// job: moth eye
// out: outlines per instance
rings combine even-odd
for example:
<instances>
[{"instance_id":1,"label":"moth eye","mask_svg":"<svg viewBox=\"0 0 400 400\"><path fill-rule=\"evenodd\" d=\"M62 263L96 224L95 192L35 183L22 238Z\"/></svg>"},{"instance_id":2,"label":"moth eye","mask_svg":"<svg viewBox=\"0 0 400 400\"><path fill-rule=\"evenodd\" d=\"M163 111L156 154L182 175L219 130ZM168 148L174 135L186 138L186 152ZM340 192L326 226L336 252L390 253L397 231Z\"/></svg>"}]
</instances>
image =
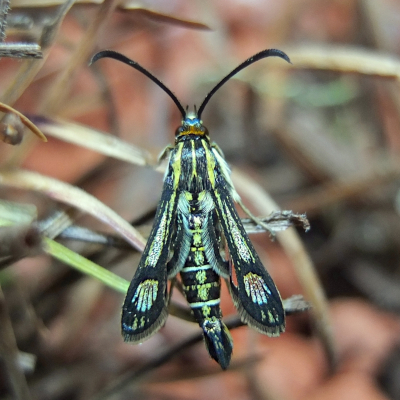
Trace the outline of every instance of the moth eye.
<instances>
[{"instance_id":1,"label":"moth eye","mask_svg":"<svg viewBox=\"0 0 400 400\"><path fill-rule=\"evenodd\" d=\"M179 126L176 130L175 132L175 136L179 136L181 133L185 131L184 127L183 126Z\"/></svg>"}]
</instances>

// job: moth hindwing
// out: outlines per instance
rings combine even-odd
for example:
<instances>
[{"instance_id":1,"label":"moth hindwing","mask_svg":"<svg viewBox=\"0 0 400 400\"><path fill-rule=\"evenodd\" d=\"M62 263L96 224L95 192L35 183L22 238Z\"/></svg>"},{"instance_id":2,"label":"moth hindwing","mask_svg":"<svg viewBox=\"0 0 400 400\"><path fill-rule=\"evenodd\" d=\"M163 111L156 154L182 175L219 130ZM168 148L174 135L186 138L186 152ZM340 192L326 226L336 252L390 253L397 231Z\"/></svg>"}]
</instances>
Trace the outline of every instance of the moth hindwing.
<instances>
[{"instance_id":1,"label":"moth hindwing","mask_svg":"<svg viewBox=\"0 0 400 400\"><path fill-rule=\"evenodd\" d=\"M164 90L176 104L182 115L182 122L176 131L175 144L169 148L169 160L164 179L163 191L151 232L137 270L130 284L122 310L122 333L126 341L135 343L143 341L158 331L166 320L168 303L167 280L180 274L184 294L191 308L194 317L202 329L205 343L211 357L225 369L229 366L233 345L230 333L223 321L220 306L221 277L227 280L232 297L242 320L260 332L272 336L278 336L285 328L285 313L279 293L272 279L262 264L249 239L234 206L234 201L240 199L231 182L229 168L217 146L210 142L209 135L201 120L201 115L206 105L215 92L234 75L247 66L265 57L276 56L290 62L288 56L279 50L269 49L258 53L241 64L220 81L208 94L196 112L188 113L173 93L160 81L137 63L118 53L108 50L97 53L90 62L106 57L113 58L128 64L144 74ZM237 279L232 278L232 268ZM226 243L228 253L224 252Z\"/></svg>"}]
</instances>

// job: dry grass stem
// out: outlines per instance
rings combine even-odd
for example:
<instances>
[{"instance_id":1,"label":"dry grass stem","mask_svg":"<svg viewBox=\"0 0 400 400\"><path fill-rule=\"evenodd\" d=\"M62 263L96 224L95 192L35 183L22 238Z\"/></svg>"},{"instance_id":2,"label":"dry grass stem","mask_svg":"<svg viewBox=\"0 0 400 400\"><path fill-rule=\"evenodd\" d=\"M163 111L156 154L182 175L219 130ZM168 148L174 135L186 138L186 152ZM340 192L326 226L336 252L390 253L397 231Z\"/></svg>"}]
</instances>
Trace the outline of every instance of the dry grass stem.
<instances>
[{"instance_id":1,"label":"dry grass stem","mask_svg":"<svg viewBox=\"0 0 400 400\"><path fill-rule=\"evenodd\" d=\"M331 369L334 370L337 362L337 352L333 337L328 304L322 285L316 273L314 265L297 233L292 227L283 232L277 233L277 237L285 252L290 259L303 288L304 288L306 298L312 305L311 313L312 313L317 334L320 338L325 350ZM269 214L280 209L279 207L263 189L248 176L241 172L235 170L233 173L233 180L239 192L245 193L251 201L253 207L261 214Z\"/></svg>"},{"instance_id":2,"label":"dry grass stem","mask_svg":"<svg viewBox=\"0 0 400 400\"><path fill-rule=\"evenodd\" d=\"M0 174L0 184L11 187L20 189L38 191L53 199L77 208L89 214L95 218L109 225L118 232L131 244L140 251L144 250L145 239L125 220L97 199L89 194L78 188L63 182L32 172L19 170L13 171L2 171Z\"/></svg>"},{"instance_id":3,"label":"dry grass stem","mask_svg":"<svg viewBox=\"0 0 400 400\"><path fill-rule=\"evenodd\" d=\"M141 166L145 166L150 164L151 157L148 152L139 148L116 137L99 131L93 128L76 123L71 122L58 119L42 119L36 123L45 131L47 135L57 138L61 140L81 146L119 160Z\"/></svg>"},{"instance_id":4,"label":"dry grass stem","mask_svg":"<svg viewBox=\"0 0 400 400\"><path fill-rule=\"evenodd\" d=\"M285 49L290 55L294 68L301 68L330 70L345 73L354 73L393 79L400 80L400 58L390 54L364 49L358 47L342 46L324 46L318 47L310 45L306 47L290 48Z\"/></svg>"},{"instance_id":5,"label":"dry grass stem","mask_svg":"<svg viewBox=\"0 0 400 400\"><path fill-rule=\"evenodd\" d=\"M70 58L68 64L57 78L51 90L41 108L43 113L51 115L57 115L58 112L62 107L67 97L71 79L78 68L88 61L95 46L97 38L101 31L103 31L108 20L109 19L118 3L118 0L104 0L104 1L99 8L96 16L86 31L84 36Z\"/></svg>"}]
</instances>

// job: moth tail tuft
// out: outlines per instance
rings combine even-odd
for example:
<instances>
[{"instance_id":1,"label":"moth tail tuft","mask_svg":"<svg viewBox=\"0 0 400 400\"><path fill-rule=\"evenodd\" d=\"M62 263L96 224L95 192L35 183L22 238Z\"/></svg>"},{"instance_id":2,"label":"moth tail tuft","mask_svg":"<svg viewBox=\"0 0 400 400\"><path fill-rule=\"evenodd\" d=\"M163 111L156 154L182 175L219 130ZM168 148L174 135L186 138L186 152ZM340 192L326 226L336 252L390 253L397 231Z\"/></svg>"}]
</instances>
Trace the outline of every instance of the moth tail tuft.
<instances>
[{"instance_id":1,"label":"moth tail tuft","mask_svg":"<svg viewBox=\"0 0 400 400\"><path fill-rule=\"evenodd\" d=\"M227 369L230 363L233 347L233 341L228 329L224 323L219 319L215 317L205 319L201 325L203 332L205 343L208 351L211 357L217 362L218 362L223 370Z\"/></svg>"}]
</instances>

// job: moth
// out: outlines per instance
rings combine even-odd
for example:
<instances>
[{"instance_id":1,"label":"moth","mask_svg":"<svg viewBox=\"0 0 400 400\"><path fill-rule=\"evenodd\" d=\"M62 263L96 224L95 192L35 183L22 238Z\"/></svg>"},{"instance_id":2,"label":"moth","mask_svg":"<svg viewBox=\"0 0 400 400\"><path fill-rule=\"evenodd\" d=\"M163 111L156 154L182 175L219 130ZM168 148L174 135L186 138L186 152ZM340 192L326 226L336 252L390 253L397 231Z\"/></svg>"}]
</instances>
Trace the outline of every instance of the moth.
<instances>
[{"instance_id":1,"label":"moth","mask_svg":"<svg viewBox=\"0 0 400 400\"><path fill-rule=\"evenodd\" d=\"M205 106L218 89L238 72L257 61L274 55L290 62L289 58L284 52L274 49L267 49L256 54L242 63L221 80L207 95L198 109L190 112L185 109L174 94L158 79L136 62L115 51L105 50L94 55L90 63L106 57L112 58L127 64L144 74L168 94L177 106L182 116L182 121L175 133L175 145L166 147L163 157L168 157L168 165L165 173L161 199L158 205L154 223L136 272L130 284L122 309L122 334L126 342L140 343L156 333L165 324L169 299L167 282L180 274L183 291L194 317L202 329L205 343L210 355L225 370L229 365L233 347L231 335L223 321L220 306L221 277L226 280L234 303L243 322L258 331L269 336L279 336L285 329L285 313L278 289L261 262L244 228L235 208L235 203L242 205L240 198L231 180L229 167L219 147L210 140L209 133L201 119Z\"/></svg>"}]
</instances>

